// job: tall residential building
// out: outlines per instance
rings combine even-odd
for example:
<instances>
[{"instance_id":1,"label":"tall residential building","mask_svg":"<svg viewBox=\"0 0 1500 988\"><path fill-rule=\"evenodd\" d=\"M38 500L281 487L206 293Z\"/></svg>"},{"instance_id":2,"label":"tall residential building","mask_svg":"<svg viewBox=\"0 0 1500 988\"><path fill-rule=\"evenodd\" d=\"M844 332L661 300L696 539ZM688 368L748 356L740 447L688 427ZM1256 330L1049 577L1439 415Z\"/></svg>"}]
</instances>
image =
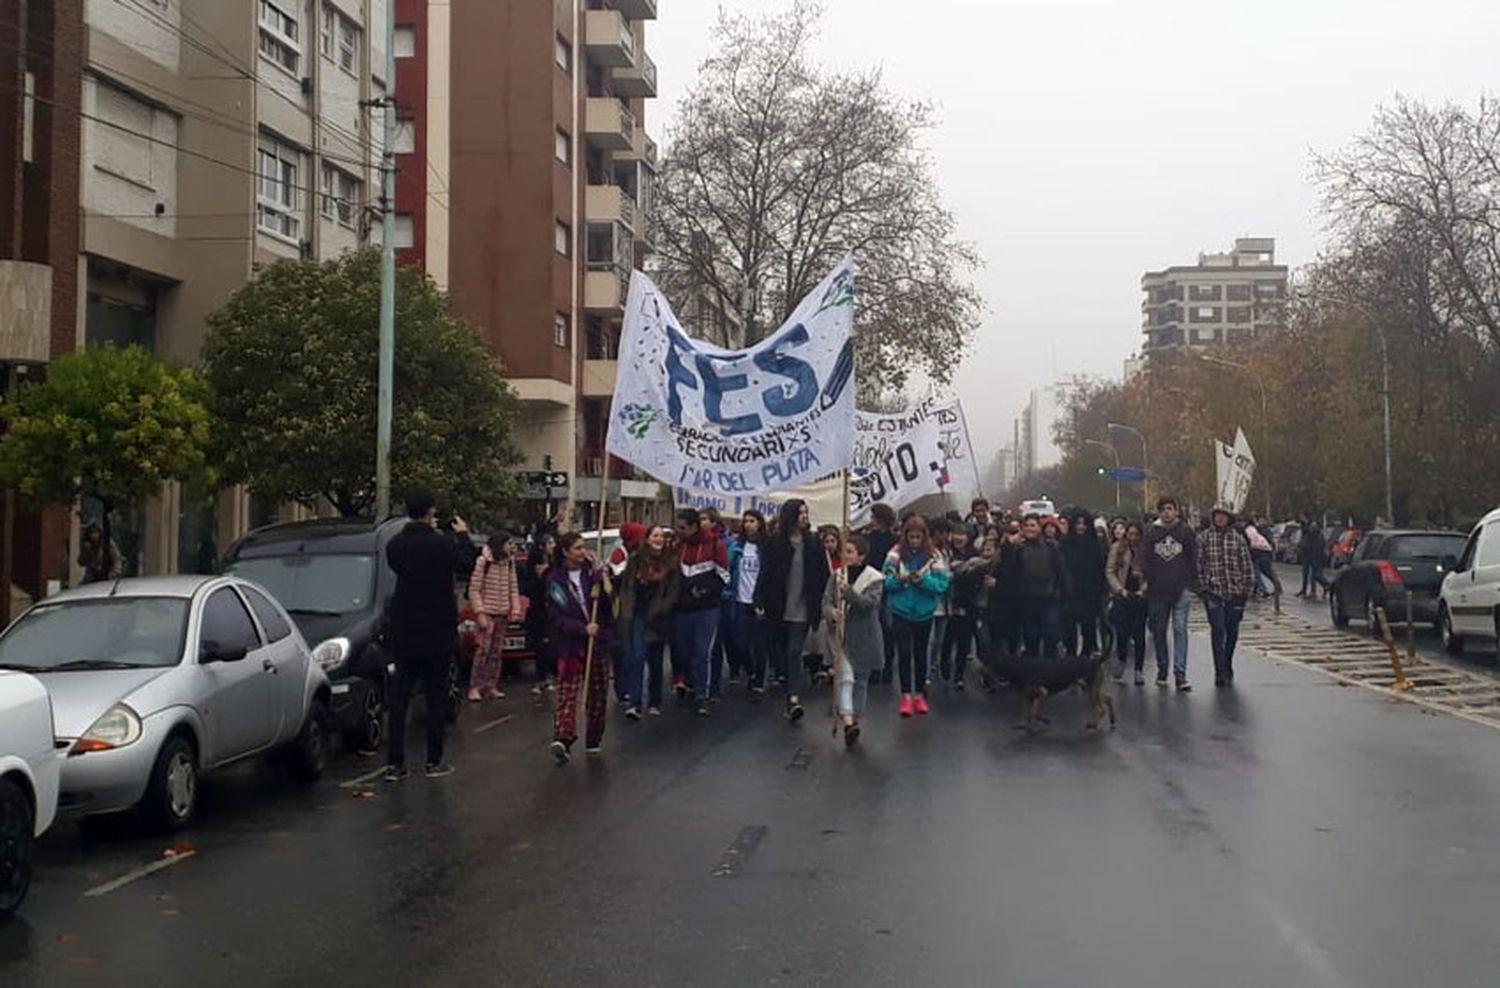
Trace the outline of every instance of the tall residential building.
<instances>
[{"instance_id":1,"label":"tall residential building","mask_svg":"<svg viewBox=\"0 0 1500 988\"><path fill-rule=\"evenodd\" d=\"M395 237L398 264L422 267L441 288L448 289L450 264L452 49L452 4L428 0L396 0L395 54L398 119L394 142L397 157Z\"/></svg>"},{"instance_id":2,"label":"tall residential building","mask_svg":"<svg viewBox=\"0 0 1500 988\"><path fill-rule=\"evenodd\" d=\"M533 491L536 511L546 495L587 505L598 499L604 464L603 440L629 278L648 250L647 216L656 166L657 147L645 131L645 104L657 91L656 68L645 49L645 24L656 17L656 0L490 0L452 6L451 198L463 205L451 215L451 290L459 311L501 359L522 404L521 442L526 469L567 471L571 481L568 491ZM611 465L611 500L625 498L636 518L658 497L659 487L617 461Z\"/></svg>"},{"instance_id":3,"label":"tall residential building","mask_svg":"<svg viewBox=\"0 0 1500 988\"><path fill-rule=\"evenodd\" d=\"M285 258L332 258L350 249L379 243L379 162L383 135L375 103L385 95L384 0L87 0L84 52L81 203L84 304L78 338L91 343L142 344L167 360L196 362L204 339L205 316L250 278L256 267ZM215 550L250 524L276 518L278 505L255 504L242 493L213 495L172 487L140 517L116 525L122 551L134 568L147 572L194 571L211 562Z\"/></svg>"},{"instance_id":4,"label":"tall residential building","mask_svg":"<svg viewBox=\"0 0 1500 988\"><path fill-rule=\"evenodd\" d=\"M1288 279L1288 267L1275 263L1275 238L1239 238L1228 253L1200 253L1197 265L1170 267L1162 271L1148 272L1142 277L1144 352L1179 346L1204 347L1238 343L1284 326Z\"/></svg>"},{"instance_id":5,"label":"tall residential building","mask_svg":"<svg viewBox=\"0 0 1500 988\"><path fill-rule=\"evenodd\" d=\"M0 401L21 382L45 377L48 362L76 347L79 297L79 104L83 50L83 0L0 0ZM36 513L8 492L0 505L0 623L13 614L12 599L19 606L46 593L48 583L67 577L71 513L61 507Z\"/></svg>"}]
</instances>

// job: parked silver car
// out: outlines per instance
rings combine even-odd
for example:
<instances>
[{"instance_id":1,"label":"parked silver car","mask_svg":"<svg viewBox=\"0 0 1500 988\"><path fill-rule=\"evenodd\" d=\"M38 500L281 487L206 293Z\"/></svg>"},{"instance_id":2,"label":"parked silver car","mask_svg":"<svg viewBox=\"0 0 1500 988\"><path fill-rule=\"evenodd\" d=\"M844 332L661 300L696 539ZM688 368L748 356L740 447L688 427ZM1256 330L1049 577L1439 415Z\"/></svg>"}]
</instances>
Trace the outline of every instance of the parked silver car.
<instances>
[{"instance_id":1,"label":"parked silver car","mask_svg":"<svg viewBox=\"0 0 1500 988\"><path fill-rule=\"evenodd\" d=\"M232 577L183 576L96 583L38 602L0 636L0 667L30 672L43 681L51 695L57 743L68 748L62 771L61 813L88 816L138 807L148 819L169 830L187 824L196 808L199 774L256 754L283 751L296 775L311 780L323 774L329 742L329 681L281 606L255 585Z\"/></svg>"}]
</instances>

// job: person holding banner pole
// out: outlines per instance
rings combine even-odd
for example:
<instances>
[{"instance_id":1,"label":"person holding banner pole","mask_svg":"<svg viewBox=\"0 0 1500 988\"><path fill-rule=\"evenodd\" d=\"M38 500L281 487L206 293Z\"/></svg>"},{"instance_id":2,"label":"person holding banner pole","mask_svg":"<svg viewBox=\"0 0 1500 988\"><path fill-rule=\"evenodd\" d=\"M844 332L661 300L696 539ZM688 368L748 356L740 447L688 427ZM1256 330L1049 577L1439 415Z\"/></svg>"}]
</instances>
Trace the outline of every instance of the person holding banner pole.
<instances>
[{"instance_id":1,"label":"person holding banner pole","mask_svg":"<svg viewBox=\"0 0 1500 988\"><path fill-rule=\"evenodd\" d=\"M586 747L589 754L601 753L608 701L608 664L594 661L596 653L610 629L612 609L610 584L606 572L592 563L582 535L575 532L559 536L556 561L547 578L546 600L551 636L558 660L558 694L554 722L554 740L549 749L560 765L568 761L577 738L577 706L582 695L586 725Z\"/></svg>"},{"instance_id":2,"label":"person holding banner pole","mask_svg":"<svg viewBox=\"0 0 1500 988\"><path fill-rule=\"evenodd\" d=\"M884 579L881 571L868 565L869 543L863 535L847 534L841 544L842 565L829 581L822 604L824 622L830 628L829 639L834 649L836 715L842 726L845 745L852 747L861 734L860 716L865 709L869 673L877 669L883 657L884 647L879 615L883 598Z\"/></svg>"},{"instance_id":3,"label":"person holding banner pole","mask_svg":"<svg viewBox=\"0 0 1500 988\"><path fill-rule=\"evenodd\" d=\"M779 528L775 537L767 542L755 603L766 615L770 633L770 661L786 683L785 716L790 723L797 723L804 715L798 687L802 677L802 655L809 631L817 628L821 618L821 601L829 574L827 556L811 533L808 508L804 500L793 498L783 504L779 514Z\"/></svg>"}]
</instances>

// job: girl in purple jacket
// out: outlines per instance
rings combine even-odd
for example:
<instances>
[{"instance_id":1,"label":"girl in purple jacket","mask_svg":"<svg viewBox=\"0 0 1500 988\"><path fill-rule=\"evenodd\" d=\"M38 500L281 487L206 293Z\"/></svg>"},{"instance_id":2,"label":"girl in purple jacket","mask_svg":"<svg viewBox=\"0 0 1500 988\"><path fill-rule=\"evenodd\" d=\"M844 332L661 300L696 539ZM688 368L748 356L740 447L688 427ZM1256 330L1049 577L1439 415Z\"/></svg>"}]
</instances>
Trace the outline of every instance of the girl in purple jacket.
<instances>
[{"instance_id":1,"label":"girl in purple jacket","mask_svg":"<svg viewBox=\"0 0 1500 988\"><path fill-rule=\"evenodd\" d=\"M555 562L547 577L545 591L550 640L558 662L558 685L552 753L560 764L568 762L576 736L578 695L583 691L585 671L591 640L593 652L585 701L586 751L590 754L600 753L606 721L610 669L609 648L612 632L611 588L606 571L593 564L581 534L569 533L559 537Z\"/></svg>"}]
</instances>

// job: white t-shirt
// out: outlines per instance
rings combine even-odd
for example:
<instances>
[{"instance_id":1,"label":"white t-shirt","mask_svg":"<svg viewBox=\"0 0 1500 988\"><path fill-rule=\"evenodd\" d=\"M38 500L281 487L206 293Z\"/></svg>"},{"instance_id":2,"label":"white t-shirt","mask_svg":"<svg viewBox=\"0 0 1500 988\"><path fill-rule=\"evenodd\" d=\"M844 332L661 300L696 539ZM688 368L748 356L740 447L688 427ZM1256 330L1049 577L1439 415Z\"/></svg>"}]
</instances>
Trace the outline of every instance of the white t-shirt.
<instances>
[{"instance_id":1,"label":"white t-shirt","mask_svg":"<svg viewBox=\"0 0 1500 988\"><path fill-rule=\"evenodd\" d=\"M582 569L568 571L568 575L574 590L575 599L579 604L580 607L587 611L586 605L583 603L584 599L583 583L582 578Z\"/></svg>"},{"instance_id":2,"label":"white t-shirt","mask_svg":"<svg viewBox=\"0 0 1500 988\"><path fill-rule=\"evenodd\" d=\"M739 568L736 596L737 602L744 604L753 604L755 591L761 567L761 557L759 546L752 542L744 542L738 562Z\"/></svg>"}]
</instances>

